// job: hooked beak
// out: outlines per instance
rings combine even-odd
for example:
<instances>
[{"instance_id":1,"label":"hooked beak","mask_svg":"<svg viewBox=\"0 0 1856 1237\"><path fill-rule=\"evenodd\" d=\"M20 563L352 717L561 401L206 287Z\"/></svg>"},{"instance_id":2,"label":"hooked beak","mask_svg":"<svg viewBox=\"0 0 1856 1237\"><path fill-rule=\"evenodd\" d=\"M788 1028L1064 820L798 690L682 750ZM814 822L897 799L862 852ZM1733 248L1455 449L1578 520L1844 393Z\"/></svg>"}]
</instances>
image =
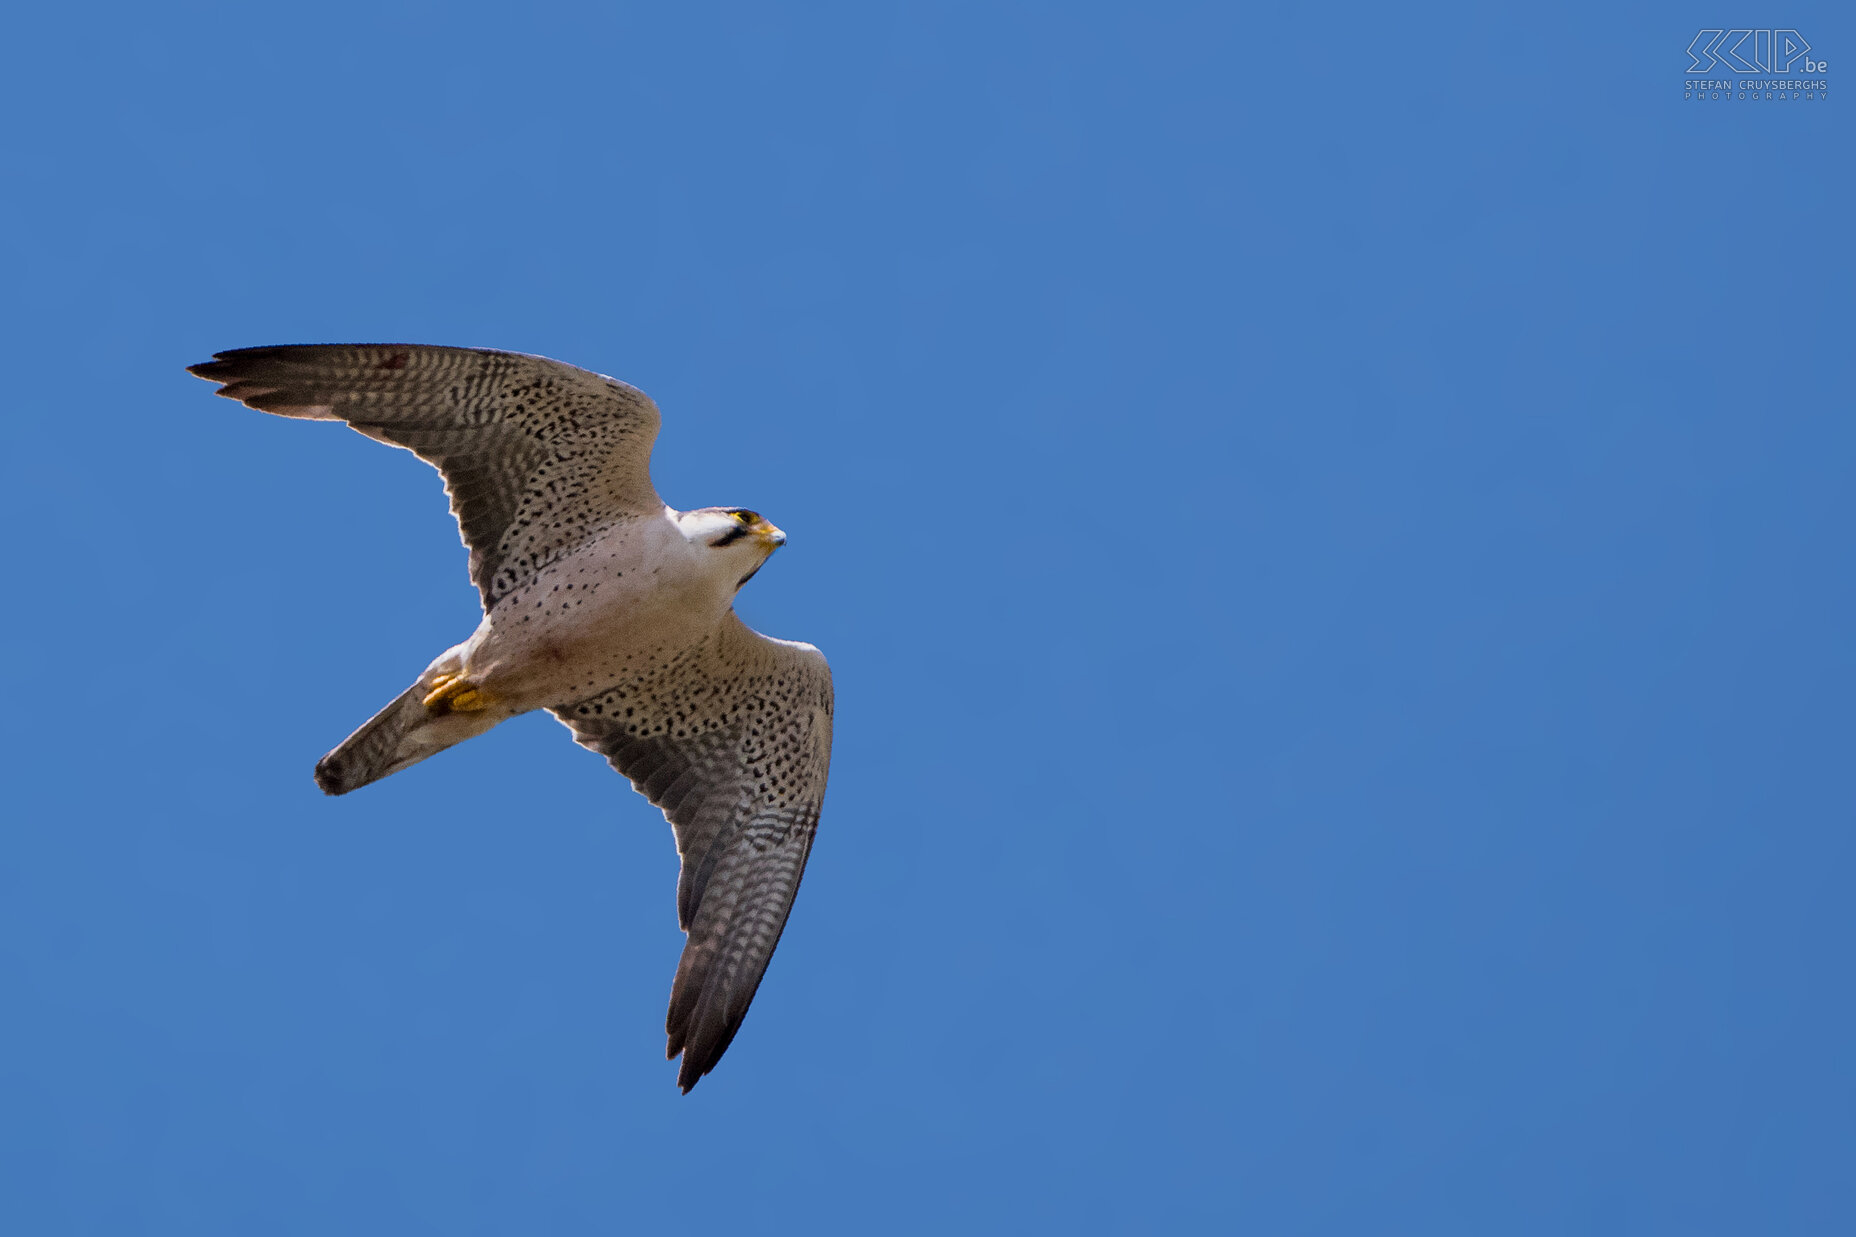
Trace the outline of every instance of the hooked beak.
<instances>
[{"instance_id":1,"label":"hooked beak","mask_svg":"<svg viewBox=\"0 0 1856 1237\"><path fill-rule=\"evenodd\" d=\"M751 530L752 535L764 545L770 553L784 544L787 538L783 531L762 518Z\"/></svg>"}]
</instances>

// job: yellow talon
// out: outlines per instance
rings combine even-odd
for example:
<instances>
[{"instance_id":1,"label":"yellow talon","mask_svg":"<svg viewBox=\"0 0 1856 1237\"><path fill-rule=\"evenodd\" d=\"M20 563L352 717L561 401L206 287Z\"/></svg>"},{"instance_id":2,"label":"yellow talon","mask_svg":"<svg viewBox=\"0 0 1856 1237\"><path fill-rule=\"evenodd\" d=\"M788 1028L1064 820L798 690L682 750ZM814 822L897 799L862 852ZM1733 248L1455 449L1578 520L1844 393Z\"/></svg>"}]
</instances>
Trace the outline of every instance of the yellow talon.
<instances>
[{"instance_id":1,"label":"yellow talon","mask_svg":"<svg viewBox=\"0 0 1856 1237\"><path fill-rule=\"evenodd\" d=\"M435 679L432 687L423 700L423 705L434 714L441 715L452 712L465 712L480 711L489 707L492 702L490 695L461 676L446 674Z\"/></svg>"}]
</instances>

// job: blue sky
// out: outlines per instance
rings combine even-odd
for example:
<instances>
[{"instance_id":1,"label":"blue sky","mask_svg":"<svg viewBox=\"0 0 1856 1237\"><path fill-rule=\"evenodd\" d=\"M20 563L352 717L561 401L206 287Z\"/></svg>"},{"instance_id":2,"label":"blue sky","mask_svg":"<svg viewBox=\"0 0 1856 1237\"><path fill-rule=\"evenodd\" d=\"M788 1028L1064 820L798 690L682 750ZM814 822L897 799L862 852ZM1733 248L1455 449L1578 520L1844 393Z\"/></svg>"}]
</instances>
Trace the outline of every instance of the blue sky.
<instances>
[{"instance_id":1,"label":"blue sky","mask_svg":"<svg viewBox=\"0 0 1856 1237\"><path fill-rule=\"evenodd\" d=\"M1795 25L1842 80L1855 41L1843 8L1371 6L955 7L478 6L44 6L11 16L0 135L0 301L12 370L0 502L12 531L0 737L10 794L0 853L0 1225L30 1234L802 1232L1847 1233L1856 1222L1852 945L1852 265L1849 101L1684 102L1684 49L1704 23ZM665 410L654 475L669 502L754 506L792 537L739 603L753 626L820 645L835 665L839 726L823 830L782 949L730 1055L687 1099L662 1058L662 1017L677 950L674 849L662 818L548 717L530 717L346 799L316 793L312 763L477 620L437 478L403 451L218 401L181 367L230 346L399 339L537 351L631 380Z\"/></svg>"}]
</instances>

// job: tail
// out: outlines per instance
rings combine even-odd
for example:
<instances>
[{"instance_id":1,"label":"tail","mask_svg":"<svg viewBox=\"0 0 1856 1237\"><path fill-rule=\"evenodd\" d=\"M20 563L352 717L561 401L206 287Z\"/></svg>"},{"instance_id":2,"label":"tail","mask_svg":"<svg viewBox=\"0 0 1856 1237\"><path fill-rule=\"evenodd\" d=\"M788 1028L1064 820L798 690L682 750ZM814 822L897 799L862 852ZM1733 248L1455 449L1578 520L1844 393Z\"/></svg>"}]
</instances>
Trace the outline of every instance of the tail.
<instances>
[{"instance_id":1,"label":"tail","mask_svg":"<svg viewBox=\"0 0 1856 1237\"><path fill-rule=\"evenodd\" d=\"M429 686L424 676L320 760L315 769L316 783L328 795L342 795L397 772L491 727L508 714L462 714L449 711L435 712L424 705Z\"/></svg>"}]
</instances>

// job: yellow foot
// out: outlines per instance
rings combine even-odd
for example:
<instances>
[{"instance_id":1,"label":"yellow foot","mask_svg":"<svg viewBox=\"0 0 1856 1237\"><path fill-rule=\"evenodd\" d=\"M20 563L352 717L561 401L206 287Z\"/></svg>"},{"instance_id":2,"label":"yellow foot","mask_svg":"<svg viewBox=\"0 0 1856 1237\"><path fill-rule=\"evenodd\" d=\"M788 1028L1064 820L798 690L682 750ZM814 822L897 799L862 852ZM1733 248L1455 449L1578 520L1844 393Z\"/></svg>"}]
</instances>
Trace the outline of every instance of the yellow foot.
<instances>
[{"instance_id":1,"label":"yellow foot","mask_svg":"<svg viewBox=\"0 0 1856 1237\"><path fill-rule=\"evenodd\" d=\"M433 715L442 715L454 712L480 711L489 707L493 702L491 695L461 676L445 674L435 679L431 689L421 702Z\"/></svg>"}]
</instances>

